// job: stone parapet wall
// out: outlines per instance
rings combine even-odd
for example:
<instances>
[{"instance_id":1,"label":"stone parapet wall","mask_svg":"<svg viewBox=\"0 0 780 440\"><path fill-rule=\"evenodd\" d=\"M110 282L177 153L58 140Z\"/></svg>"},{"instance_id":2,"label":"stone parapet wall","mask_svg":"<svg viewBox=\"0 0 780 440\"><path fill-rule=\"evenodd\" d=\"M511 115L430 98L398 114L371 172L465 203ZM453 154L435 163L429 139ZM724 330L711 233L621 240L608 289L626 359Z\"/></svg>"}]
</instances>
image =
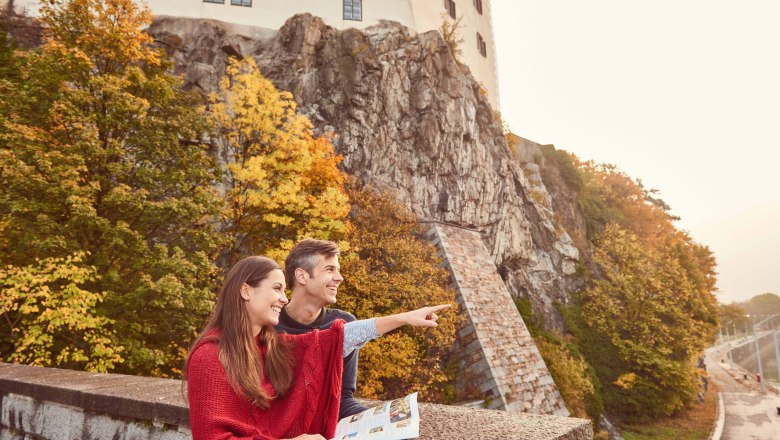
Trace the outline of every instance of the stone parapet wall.
<instances>
[{"instance_id":1,"label":"stone parapet wall","mask_svg":"<svg viewBox=\"0 0 780 440\"><path fill-rule=\"evenodd\" d=\"M89 439L115 439L186 440L191 438L187 407L181 392L181 381L112 374L103 374L0 363L0 440L29 438L58 440Z\"/></svg>"},{"instance_id":2,"label":"stone parapet wall","mask_svg":"<svg viewBox=\"0 0 780 440\"><path fill-rule=\"evenodd\" d=\"M187 405L181 393L181 381L111 374L103 374L0 363L0 440L34 439L38 440L117 439L191 440ZM421 422L419 439L538 439L583 440L592 439L592 429L589 420L527 414L511 414L504 412L422 403L420 407Z\"/></svg>"},{"instance_id":3,"label":"stone parapet wall","mask_svg":"<svg viewBox=\"0 0 780 440\"><path fill-rule=\"evenodd\" d=\"M512 412L523 412L569 416L568 411L558 390L493 261L478 231L434 222L428 233L429 238L437 247L453 277L453 286L456 290L460 312L465 318L458 332L456 345L452 350L460 361L462 372L458 386L462 389L470 388L485 398L488 408L500 409Z\"/></svg>"}]
</instances>

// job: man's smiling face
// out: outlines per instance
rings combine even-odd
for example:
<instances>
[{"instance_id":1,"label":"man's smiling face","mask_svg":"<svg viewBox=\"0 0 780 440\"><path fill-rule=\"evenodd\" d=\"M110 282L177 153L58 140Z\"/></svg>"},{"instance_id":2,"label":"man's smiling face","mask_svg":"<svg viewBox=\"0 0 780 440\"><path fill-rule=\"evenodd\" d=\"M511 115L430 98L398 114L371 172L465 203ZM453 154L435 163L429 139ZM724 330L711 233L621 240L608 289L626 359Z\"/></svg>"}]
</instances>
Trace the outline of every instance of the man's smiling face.
<instances>
[{"instance_id":1,"label":"man's smiling face","mask_svg":"<svg viewBox=\"0 0 780 440\"><path fill-rule=\"evenodd\" d=\"M340 268L338 260L338 255L328 256L319 255L319 260L314 269L312 274L305 273L304 276L306 278L305 289L307 296L314 302L320 303L320 306L325 306L336 303L336 298L338 287L344 279L340 274Z\"/></svg>"}]
</instances>

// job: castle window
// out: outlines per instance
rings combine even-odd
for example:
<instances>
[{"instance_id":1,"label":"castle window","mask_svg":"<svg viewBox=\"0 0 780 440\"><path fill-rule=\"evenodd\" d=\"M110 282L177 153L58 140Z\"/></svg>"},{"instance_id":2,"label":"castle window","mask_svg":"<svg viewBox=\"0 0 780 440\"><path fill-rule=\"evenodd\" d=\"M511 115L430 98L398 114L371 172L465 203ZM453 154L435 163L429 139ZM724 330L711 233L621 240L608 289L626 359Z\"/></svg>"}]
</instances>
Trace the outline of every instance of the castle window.
<instances>
[{"instance_id":1,"label":"castle window","mask_svg":"<svg viewBox=\"0 0 780 440\"><path fill-rule=\"evenodd\" d=\"M445 8L450 16L451 18L455 19L456 17L456 6L454 0L445 0L444 3Z\"/></svg>"},{"instance_id":2,"label":"castle window","mask_svg":"<svg viewBox=\"0 0 780 440\"><path fill-rule=\"evenodd\" d=\"M240 6L251 7L252 5L252 0L231 0L231 5Z\"/></svg>"},{"instance_id":3,"label":"castle window","mask_svg":"<svg viewBox=\"0 0 780 440\"><path fill-rule=\"evenodd\" d=\"M481 34L477 32L477 41L478 49L480 53L483 57L487 57L487 50L486 43Z\"/></svg>"},{"instance_id":4,"label":"castle window","mask_svg":"<svg viewBox=\"0 0 780 440\"><path fill-rule=\"evenodd\" d=\"M209 3L224 4L224 0L203 0L204 3Z\"/></svg>"},{"instance_id":5,"label":"castle window","mask_svg":"<svg viewBox=\"0 0 780 440\"><path fill-rule=\"evenodd\" d=\"M343 16L345 20L351 20L362 21L362 0L344 0L343 5L343 10L344 14Z\"/></svg>"},{"instance_id":6,"label":"castle window","mask_svg":"<svg viewBox=\"0 0 780 440\"><path fill-rule=\"evenodd\" d=\"M474 5L476 9L479 14L483 14L483 9L482 0L473 0Z\"/></svg>"}]
</instances>

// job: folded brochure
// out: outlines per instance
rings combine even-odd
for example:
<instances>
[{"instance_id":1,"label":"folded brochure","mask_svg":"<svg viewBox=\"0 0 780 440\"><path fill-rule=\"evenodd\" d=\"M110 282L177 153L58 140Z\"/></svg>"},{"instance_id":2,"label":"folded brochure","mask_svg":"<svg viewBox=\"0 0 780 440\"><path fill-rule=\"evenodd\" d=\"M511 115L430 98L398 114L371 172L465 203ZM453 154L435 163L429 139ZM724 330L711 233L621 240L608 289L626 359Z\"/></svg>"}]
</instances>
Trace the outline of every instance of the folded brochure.
<instances>
[{"instance_id":1,"label":"folded brochure","mask_svg":"<svg viewBox=\"0 0 780 440\"><path fill-rule=\"evenodd\" d=\"M341 419L337 425L334 440L359 440L363 439L374 440L394 440L411 439L419 437L419 414L417 402L417 393L415 392L402 398L382 403L357 414Z\"/></svg>"}]
</instances>

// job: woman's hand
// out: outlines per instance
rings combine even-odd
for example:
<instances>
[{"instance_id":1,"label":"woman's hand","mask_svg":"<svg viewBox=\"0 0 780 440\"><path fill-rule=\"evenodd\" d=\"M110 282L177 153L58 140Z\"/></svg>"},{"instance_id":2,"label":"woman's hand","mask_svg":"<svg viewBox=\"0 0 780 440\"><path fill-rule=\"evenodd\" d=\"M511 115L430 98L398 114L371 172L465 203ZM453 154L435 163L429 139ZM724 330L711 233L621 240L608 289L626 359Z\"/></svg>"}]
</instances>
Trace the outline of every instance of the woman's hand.
<instances>
[{"instance_id":1,"label":"woman's hand","mask_svg":"<svg viewBox=\"0 0 780 440\"><path fill-rule=\"evenodd\" d=\"M411 325L417 327L436 327L438 317L437 312L450 307L449 303L441 305L425 307L407 312L376 318L375 321L377 332L380 336L403 325Z\"/></svg>"},{"instance_id":2,"label":"woman's hand","mask_svg":"<svg viewBox=\"0 0 780 440\"><path fill-rule=\"evenodd\" d=\"M318 434L303 434L291 439L282 439L285 440L327 440L322 436Z\"/></svg>"}]
</instances>

